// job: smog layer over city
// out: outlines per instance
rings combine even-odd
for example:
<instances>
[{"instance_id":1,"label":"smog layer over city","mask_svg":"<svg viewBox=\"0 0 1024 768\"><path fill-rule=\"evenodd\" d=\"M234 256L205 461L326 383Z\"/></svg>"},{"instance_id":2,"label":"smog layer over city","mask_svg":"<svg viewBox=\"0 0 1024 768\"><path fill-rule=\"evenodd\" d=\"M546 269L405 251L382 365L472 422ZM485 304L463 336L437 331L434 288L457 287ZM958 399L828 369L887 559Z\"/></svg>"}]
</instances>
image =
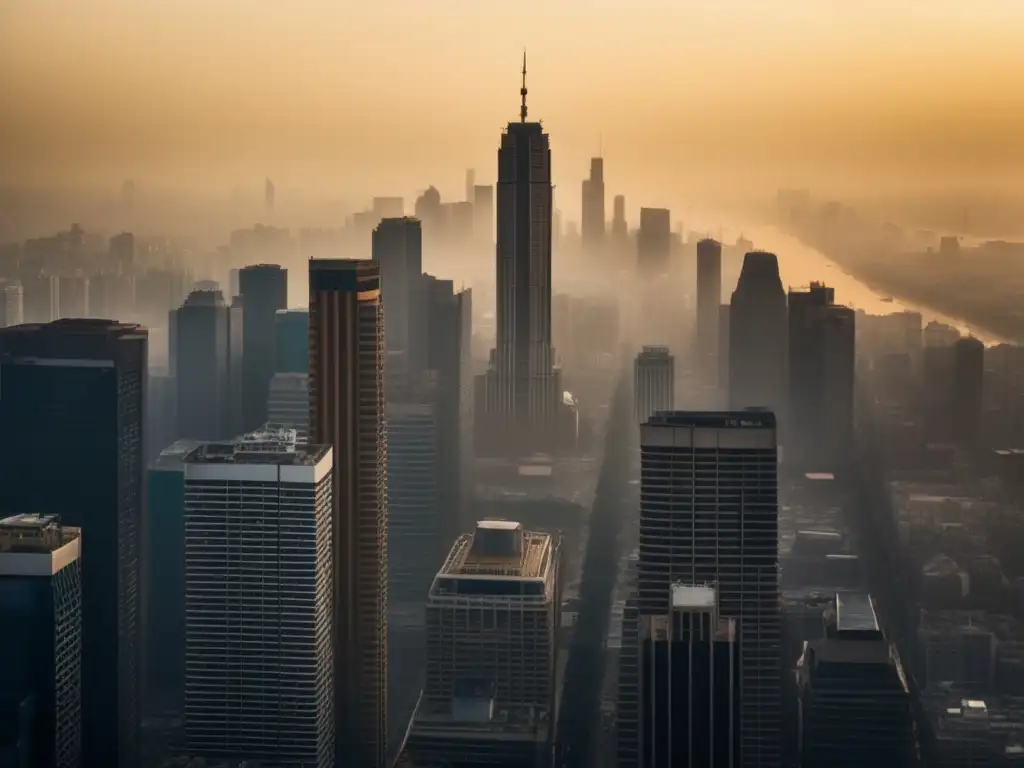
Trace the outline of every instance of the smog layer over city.
<instances>
[{"instance_id":1,"label":"smog layer over city","mask_svg":"<svg viewBox=\"0 0 1024 768\"><path fill-rule=\"evenodd\" d=\"M5 0L0 5L0 376L0 550L0 766L62 768L1020 768L1024 759L1024 110L1024 1L528 0L517 2L369 0Z\"/></svg>"}]
</instances>

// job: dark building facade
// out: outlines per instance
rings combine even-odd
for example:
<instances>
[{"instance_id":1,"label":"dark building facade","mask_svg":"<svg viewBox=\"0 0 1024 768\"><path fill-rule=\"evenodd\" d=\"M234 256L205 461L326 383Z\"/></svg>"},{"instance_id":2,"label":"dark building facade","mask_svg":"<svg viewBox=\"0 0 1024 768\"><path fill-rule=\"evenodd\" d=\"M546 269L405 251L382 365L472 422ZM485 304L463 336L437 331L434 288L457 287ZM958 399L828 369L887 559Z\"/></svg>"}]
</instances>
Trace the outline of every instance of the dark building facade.
<instances>
[{"instance_id":1,"label":"dark building facade","mask_svg":"<svg viewBox=\"0 0 1024 768\"><path fill-rule=\"evenodd\" d=\"M427 331L424 304L424 287L422 273L422 230L420 221L412 217L382 219L372 233L372 259L380 265L382 292L387 308L388 320L385 330L385 346L390 359L399 355L403 358L405 371L413 377L425 369Z\"/></svg>"},{"instance_id":2,"label":"dark building facade","mask_svg":"<svg viewBox=\"0 0 1024 768\"><path fill-rule=\"evenodd\" d=\"M785 415L788 398L787 384L788 366L788 324L786 295L779 273L777 257L772 253L752 252L745 255L736 290L732 293L729 328L729 407L733 410L751 407L765 407L774 411L781 425L785 424Z\"/></svg>"},{"instance_id":3,"label":"dark building facade","mask_svg":"<svg viewBox=\"0 0 1024 768\"><path fill-rule=\"evenodd\" d=\"M975 446L981 433L983 404L984 366L984 343L973 337L965 337L956 342L953 348L952 395L952 433L955 441L966 446Z\"/></svg>"},{"instance_id":4,"label":"dark building facade","mask_svg":"<svg viewBox=\"0 0 1024 768\"><path fill-rule=\"evenodd\" d=\"M254 430L265 423L269 385L275 369L275 329L277 311L286 308L288 291L287 270L275 264L261 264L244 267L239 273L239 292L242 299L243 317L243 386L242 390L243 410L243 431Z\"/></svg>"},{"instance_id":5,"label":"dark building facade","mask_svg":"<svg viewBox=\"0 0 1024 768\"><path fill-rule=\"evenodd\" d=\"M3 633L0 648L5 662L0 669L0 760L2 764L30 768L82 768L82 752L81 644L82 640L81 540L79 529L61 526L58 518L26 514L0 519L0 619L11 630Z\"/></svg>"},{"instance_id":6,"label":"dark building facade","mask_svg":"<svg viewBox=\"0 0 1024 768\"><path fill-rule=\"evenodd\" d=\"M333 468L333 495L334 629L336 748L338 765L384 768L387 739L387 642L387 440L384 403L384 309L381 294L380 264L369 260L314 260L309 261L310 359L310 427L312 442L336 447Z\"/></svg>"},{"instance_id":7,"label":"dark building facade","mask_svg":"<svg viewBox=\"0 0 1024 768\"><path fill-rule=\"evenodd\" d=\"M668 273L671 268L672 237L671 228L671 215L669 209L651 208L640 208L640 225L637 235L637 254L639 271L642 277L653 278Z\"/></svg>"},{"instance_id":8,"label":"dark building facade","mask_svg":"<svg viewBox=\"0 0 1024 768\"><path fill-rule=\"evenodd\" d=\"M675 381L675 362L668 347L645 347L637 356L634 363L634 415L638 424L642 424L655 413L674 409Z\"/></svg>"},{"instance_id":9,"label":"dark building facade","mask_svg":"<svg viewBox=\"0 0 1024 768\"><path fill-rule=\"evenodd\" d=\"M590 171L590 177L582 182L582 219L581 232L584 251L589 255L600 252L604 244L606 222L605 217L605 198L604 165L603 158L591 158Z\"/></svg>"},{"instance_id":10,"label":"dark building facade","mask_svg":"<svg viewBox=\"0 0 1024 768\"><path fill-rule=\"evenodd\" d=\"M852 309L834 304L834 290L819 283L812 283L807 291L790 290L788 300L789 325L788 338L789 364L788 380L789 392L790 457L806 468L832 471L843 467L851 456L853 436L855 369L855 314Z\"/></svg>"},{"instance_id":11,"label":"dark building facade","mask_svg":"<svg viewBox=\"0 0 1024 768\"><path fill-rule=\"evenodd\" d=\"M307 374L309 367L308 337L309 333L309 312L305 309L287 309L277 311L275 323L276 342L275 347L275 373L292 373Z\"/></svg>"},{"instance_id":12,"label":"dark building facade","mask_svg":"<svg viewBox=\"0 0 1024 768\"><path fill-rule=\"evenodd\" d=\"M62 523L81 528L90 555L82 559L82 672L83 765L133 768L139 764L139 721L143 610L141 572L144 517L144 425L148 335L142 327L105 320L77 319L0 330L0 422L20 437L0 448L0 511L40 509L60 516ZM61 462L59 482L55 482L53 456L55 450L75 460Z\"/></svg>"},{"instance_id":13,"label":"dark building facade","mask_svg":"<svg viewBox=\"0 0 1024 768\"><path fill-rule=\"evenodd\" d=\"M722 253L721 244L711 239L702 239L697 244L697 286L696 331L695 348L699 377L709 386L718 386L719 325L719 308L721 300L722 268Z\"/></svg>"},{"instance_id":14,"label":"dark building facade","mask_svg":"<svg viewBox=\"0 0 1024 768\"><path fill-rule=\"evenodd\" d=\"M489 455L502 454L522 455L550 451L557 438L558 409L561 401L560 379L551 342L551 296L552 208L551 157L549 138L540 122L527 122L525 67L524 59L520 122L510 122L503 134L498 155L496 273L496 344L488 370L477 382L478 449Z\"/></svg>"}]
</instances>

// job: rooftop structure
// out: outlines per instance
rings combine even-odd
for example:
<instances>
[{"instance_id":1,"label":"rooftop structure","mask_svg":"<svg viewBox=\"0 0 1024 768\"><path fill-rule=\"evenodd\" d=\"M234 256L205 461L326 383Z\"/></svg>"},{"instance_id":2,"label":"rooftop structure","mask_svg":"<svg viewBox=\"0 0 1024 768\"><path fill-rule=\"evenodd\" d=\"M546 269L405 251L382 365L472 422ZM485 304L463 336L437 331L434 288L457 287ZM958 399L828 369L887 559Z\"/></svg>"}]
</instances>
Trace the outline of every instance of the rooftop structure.
<instances>
[{"instance_id":1,"label":"rooftop structure","mask_svg":"<svg viewBox=\"0 0 1024 768\"><path fill-rule=\"evenodd\" d=\"M62 526L58 516L30 513L12 516L0 519L0 575L27 576L54 575L80 555L80 528Z\"/></svg>"},{"instance_id":2,"label":"rooftop structure","mask_svg":"<svg viewBox=\"0 0 1024 768\"><path fill-rule=\"evenodd\" d=\"M549 534L524 531L518 522L502 520L485 520L477 523L476 532L459 538L437 576L438 580L465 576L544 581L551 566L552 538ZM435 581L433 592L439 590L439 584Z\"/></svg>"},{"instance_id":3,"label":"rooftop structure","mask_svg":"<svg viewBox=\"0 0 1024 768\"><path fill-rule=\"evenodd\" d=\"M186 455L182 461L192 464L232 464L316 466L330 449L330 446L309 444L299 441L296 430L267 424L261 429L241 436L233 441L202 444Z\"/></svg>"}]
</instances>

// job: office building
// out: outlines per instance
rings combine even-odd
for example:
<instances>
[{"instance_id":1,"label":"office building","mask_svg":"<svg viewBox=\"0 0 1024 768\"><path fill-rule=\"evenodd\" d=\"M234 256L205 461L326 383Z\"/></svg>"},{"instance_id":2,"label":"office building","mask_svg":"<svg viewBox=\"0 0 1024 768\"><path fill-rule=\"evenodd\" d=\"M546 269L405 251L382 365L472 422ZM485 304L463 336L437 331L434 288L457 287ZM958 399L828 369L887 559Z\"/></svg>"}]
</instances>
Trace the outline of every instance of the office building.
<instances>
[{"instance_id":1,"label":"office building","mask_svg":"<svg viewBox=\"0 0 1024 768\"><path fill-rule=\"evenodd\" d=\"M781 626L778 579L778 459L775 416L768 411L752 409L732 412L667 412L654 415L641 428L641 496L636 604L641 625L646 616L665 616L672 611L672 585L715 585L719 618L733 620L739 645L740 694L738 766L779 766L781 761ZM638 743L639 754L628 755L620 744L620 765L637 765L644 757L634 731L643 724L643 712L630 712L621 700L619 731L623 743Z\"/></svg>"},{"instance_id":2,"label":"office building","mask_svg":"<svg viewBox=\"0 0 1024 768\"><path fill-rule=\"evenodd\" d=\"M422 232L420 220L411 217L383 219L372 233L372 259L380 265L381 284L388 315L388 321L385 328L385 343L387 354L404 356L408 373L414 377L425 368L427 329L425 324L424 291L422 276Z\"/></svg>"},{"instance_id":3,"label":"office building","mask_svg":"<svg viewBox=\"0 0 1024 768\"><path fill-rule=\"evenodd\" d=\"M268 422L274 425L295 430L300 440L308 440L310 434L309 423L310 406L309 377L304 373L277 373L271 380L267 403Z\"/></svg>"},{"instance_id":4,"label":"office building","mask_svg":"<svg viewBox=\"0 0 1024 768\"><path fill-rule=\"evenodd\" d=\"M223 760L252 760L268 766L306 766L334 768L334 659L331 621L333 612L332 489L332 447L298 443L294 431L265 429L228 442L203 444L185 456L185 706L185 748L189 756Z\"/></svg>"},{"instance_id":5,"label":"office building","mask_svg":"<svg viewBox=\"0 0 1024 768\"><path fill-rule=\"evenodd\" d=\"M275 319L275 373L308 373L309 361L308 339L309 335L309 312L305 309L285 309L277 311Z\"/></svg>"},{"instance_id":6,"label":"office building","mask_svg":"<svg viewBox=\"0 0 1024 768\"><path fill-rule=\"evenodd\" d=\"M198 440L179 440L161 451L150 464L147 472L146 579L145 591L148 603L160 609L147 611L146 621L147 633L146 677L148 701L154 711L167 713L174 717L181 717L184 705L184 657L185 589L184 566L185 530L184 521L184 457L203 443Z\"/></svg>"},{"instance_id":7,"label":"office building","mask_svg":"<svg viewBox=\"0 0 1024 768\"><path fill-rule=\"evenodd\" d=\"M752 252L745 255L739 279L731 300L729 330L729 407L734 410L751 407L764 407L773 410L782 424L788 400L787 383L788 353L787 349L788 323L786 296L779 274L777 256L763 252Z\"/></svg>"},{"instance_id":8,"label":"office building","mask_svg":"<svg viewBox=\"0 0 1024 768\"><path fill-rule=\"evenodd\" d=\"M494 187L490 185L475 185L473 189L474 236L477 240L490 244L494 243Z\"/></svg>"},{"instance_id":9,"label":"office building","mask_svg":"<svg viewBox=\"0 0 1024 768\"><path fill-rule=\"evenodd\" d=\"M714 387L718 385L719 323L722 277L722 250L720 242L706 238L697 242L697 284L696 337L695 350L699 377L708 386Z\"/></svg>"},{"instance_id":10,"label":"office building","mask_svg":"<svg viewBox=\"0 0 1024 768\"><path fill-rule=\"evenodd\" d=\"M347 446L336 454L334 465L334 620L336 755L351 764L376 768L384 767L387 735L387 496L387 441L384 407L384 309L381 297L380 264L369 260L310 260L309 267L310 349L310 428L314 443Z\"/></svg>"},{"instance_id":11,"label":"office building","mask_svg":"<svg viewBox=\"0 0 1024 768\"><path fill-rule=\"evenodd\" d=\"M830 611L825 637L806 642L798 664L800 765L804 768L860 768L864 766L907 767L918 764L914 750L914 728L911 697L906 676L896 651L880 630L871 596L859 593L841 593L836 596L834 610Z\"/></svg>"},{"instance_id":12,"label":"office building","mask_svg":"<svg viewBox=\"0 0 1024 768\"><path fill-rule=\"evenodd\" d=\"M175 373L178 437L208 440L224 439L238 432L241 426L237 418L236 405L242 397L242 382L239 378L242 351L237 344L238 336L243 332L240 315L233 315L219 290L197 290L190 293L181 307L170 312L171 346L170 355Z\"/></svg>"},{"instance_id":13,"label":"office building","mask_svg":"<svg viewBox=\"0 0 1024 768\"><path fill-rule=\"evenodd\" d=\"M508 768L548 768L555 726L561 590L560 575L560 541L548 534L525 531L517 521L491 520L478 522L474 532L459 537L435 578L427 600L427 654L426 681L410 731L408 748L416 766L463 768L489 766Z\"/></svg>"},{"instance_id":14,"label":"office building","mask_svg":"<svg viewBox=\"0 0 1024 768\"><path fill-rule=\"evenodd\" d=\"M606 224L605 215L605 200L604 169L603 158L591 158L590 177L582 182L582 223L581 230L583 247L586 254L599 254L604 245L605 229Z\"/></svg>"},{"instance_id":15,"label":"office building","mask_svg":"<svg viewBox=\"0 0 1024 768\"><path fill-rule=\"evenodd\" d=\"M62 526L58 517L23 514L0 519L0 619L7 628L0 639L0 651L5 662L0 669L0 755L3 764L28 768L82 768L82 715L84 706L81 689L82 615L81 544L80 529Z\"/></svg>"},{"instance_id":16,"label":"office building","mask_svg":"<svg viewBox=\"0 0 1024 768\"><path fill-rule=\"evenodd\" d=\"M640 227L637 234L637 253L639 272L644 278L653 279L668 273L671 268L672 239L670 213L669 209L653 208L640 208Z\"/></svg>"},{"instance_id":17,"label":"office building","mask_svg":"<svg viewBox=\"0 0 1024 768\"><path fill-rule=\"evenodd\" d=\"M0 281L0 327L7 327L22 324L24 320L24 293L22 285L15 281Z\"/></svg>"},{"instance_id":18,"label":"office building","mask_svg":"<svg viewBox=\"0 0 1024 768\"><path fill-rule=\"evenodd\" d=\"M242 300L243 316L243 354L242 358L243 372L242 400L243 404L243 430L253 430L266 422L266 408L269 384L275 370L275 328L277 311L286 308L288 291L287 270L275 264L261 264L244 267L239 273L239 294Z\"/></svg>"},{"instance_id":19,"label":"office building","mask_svg":"<svg viewBox=\"0 0 1024 768\"><path fill-rule=\"evenodd\" d=\"M82 680L83 766L137 766L139 761L139 720L143 609L141 576L144 536L144 426L148 336L144 328L112 321L75 319L0 329L0 422L19 439L6 442L0 450L0 510L37 509L59 516L63 524L83 529L88 555L82 560ZM59 449L60 455L76 459L61 462L55 476L54 451Z\"/></svg>"},{"instance_id":20,"label":"office building","mask_svg":"<svg viewBox=\"0 0 1024 768\"><path fill-rule=\"evenodd\" d=\"M652 347L646 347L637 355L634 365L634 415L638 424L642 424L655 413L662 411L670 411L674 409L675 378L674 369L674 358L667 347Z\"/></svg>"},{"instance_id":21,"label":"office building","mask_svg":"<svg viewBox=\"0 0 1024 768\"><path fill-rule=\"evenodd\" d=\"M812 283L807 290L790 290L788 297L788 315L790 451L788 455L795 463L809 470L832 471L844 468L852 453L853 441L855 365L855 313L851 308L834 305L834 290L819 283Z\"/></svg>"},{"instance_id":22,"label":"office building","mask_svg":"<svg viewBox=\"0 0 1024 768\"><path fill-rule=\"evenodd\" d=\"M983 402L984 363L984 344L974 336L958 339L953 346L952 397L952 427L953 439L962 445L969 446L976 446L981 431Z\"/></svg>"},{"instance_id":23,"label":"office building","mask_svg":"<svg viewBox=\"0 0 1024 768\"><path fill-rule=\"evenodd\" d=\"M714 586L675 584L671 587L670 610L664 615L647 615L641 619L640 686L641 716L639 762L645 768L674 768L678 766L700 766L708 768L732 768L739 765L739 720L740 684L739 649L736 620L719 617L716 592Z\"/></svg>"},{"instance_id":24,"label":"office building","mask_svg":"<svg viewBox=\"0 0 1024 768\"><path fill-rule=\"evenodd\" d=\"M525 56L519 122L510 122L502 136L498 159L496 275L496 343L488 371L476 381L477 450L479 454L520 456L550 451L557 437L557 413L561 398L560 380L551 343L551 290L552 206L551 155L549 138L540 122L527 122Z\"/></svg>"}]
</instances>

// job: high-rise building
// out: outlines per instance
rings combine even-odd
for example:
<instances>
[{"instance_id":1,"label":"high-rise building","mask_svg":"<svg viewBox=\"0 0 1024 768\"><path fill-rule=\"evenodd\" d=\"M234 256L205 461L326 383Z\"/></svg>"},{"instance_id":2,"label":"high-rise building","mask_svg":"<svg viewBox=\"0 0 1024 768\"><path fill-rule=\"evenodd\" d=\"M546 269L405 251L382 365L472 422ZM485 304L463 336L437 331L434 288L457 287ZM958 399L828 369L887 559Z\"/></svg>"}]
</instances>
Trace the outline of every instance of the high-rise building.
<instances>
[{"instance_id":1,"label":"high-rise building","mask_svg":"<svg viewBox=\"0 0 1024 768\"><path fill-rule=\"evenodd\" d=\"M286 308L288 291L287 270L275 264L261 264L244 267L239 273L239 294L242 298L243 316L243 387L242 391L243 409L243 430L254 430L266 422L266 407L269 385L275 369L275 327L277 311Z\"/></svg>"},{"instance_id":2,"label":"high-rise building","mask_svg":"<svg viewBox=\"0 0 1024 768\"><path fill-rule=\"evenodd\" d=\"M388 314L388 320L385 330L385 343L388 354L403 355L408 373L414 377L425 368L427 330L425 325L424 290L422 275L422 232L420 220L411 217L383 219L372 233L372 259L380 265L382 291Z\"/></svg>"},{"instance_id":3,"label":"high-rise building","mask_svg":"<svg viewBox=\"0 0 1024 768\"><path fill-rule=\"evenodd\" d=\"M135 272L135 238L131 232L123 232L110 237L108 248L110 262L112 267L116 270L118 274L129 275Z\"/></svg>"},{"instance_id":4,"label":"high-rise building","mask_svg":"<svg viewBox=\"0 0 1024 768\"><path fill-rule=\"evenodd\" d=\"M309 264L310 352L310 425L313 443L341 446L334 458L334 618L336 755L344 764L380 768L385 764L387 721L387 444L384 407L384 314L379 263L368 260L313 260Z\"/></svg>"},{"instance_id":5,"label":"high-rise building","mask_svg":"<svg viewBox=\"0 0 1024 768\"><path fill-rule=\"evenodd\" d=\"M489 370L477 381L477 448L480 453L523 455L550 451L557 435L557 412L561 400L560 377L554 366L554 354L551 342L551 286L552 208L551 157L549 138L540 122L527 122L525 55L519 122L510 122L502 136L498 159L496 278L496 343Z\"/></svg>"},{"instance_id":6,"label":"high-rise building","mask_svg":"<svg viewBox=\"0 0 1024 768\"><path fill-rule=\"evenodd\" d=\"M666 616L672 611L672 585L715 584L719 617L733 621L739 645L739 766L779 766L781 762L781 626L778 579L778 459L775 416L769 411L752 409L729 412L662 412L641 425L641 499L637 572L637 608L641 624L647 616ZM631 711L620 701L619 731L624 743L636 742L636 729L641 727L643 712ZM645 756L620 753L620 763L637 764Z\"/></svg>"},{"instance_id":7,"label":"high-rise building","mask_svg":"<svg viewBox=\"0 0 1024 768\"><path fill-rule=\"evenodd\" d=\"M648 346L642 349L635 359L634 368L634 414L638 424L642 424L655 413L662 411L670 411L674 409L675 378L674 365L674 358L667 347Z\"/></svg>"},{"instance_id":8,"label":"high-rise building","mask_svg":"<svg viewBox=\"0 0 1024 768\"><path fill-rule=\"evenodd\" d=\"M274 425L295 430L300 440L307 440L310 433L309 424L310 402L308 373L277 373L271 380L267 403L268 422Z\"/></svg>"},{"instance_id":9,"label":"high-rise building","mask_svg":"<svg viewBox=\"0 0 1024 768\"><path fill-rule=\"evenodd\" d=\"M275 356L276 360L275 373L308 373L309 361L308 339L309 335L309 312L305 309L286 309L277 311L275 323L276 333Z\"/></svg>"},{"instance_id":10,"label":"high-rise building","mask_svg":"<svg viewBox=\"0 0 1024 768\"><path fill-rule=\"evenodd\" d=\"M713 239L705 238L697 242L697 281L696 338L695 347L699 378L709 386L718 386L719 320L719 308L721 301L722 269L722 251L721 244Z\"/></svg>"},{"instance_id":11,"label":"high-rise building","mask_svg":"<svg viewBox=\"0 0 1024 768\"><path fill-rule=\"evenodd\" d=\"M143 607L141 575L142 570L144 469L143 451L148 335L143 327L106 320L75 319L0 329L0 422L19 438L0 447L0 510L40 509L85 532L88 555L82 560L82 688L83 766L137 767L139 760L139 721ZM55 448L76 459L60 464L59 482L55 482L53 456Z\"/></svg>"},{"instance_id":12,"label":"high-rise building","mask_svg":"<svg viewBox=\"0 0 1024 768\"><path fill-rule=\"evenodd\" d=\"M151 462L147 472L146 591L148 603L160 609L147 611L146 622L147 633L146 682L147 697L155 711L168 712L180 717L184 707L184 658L185 588L184 565L185 532L184 519L184 457L203 443L197 440L179 440L167 447Z\"/></svg>"},{"instance_id":13,"label":"high-rise building","mask_svg":"<svg viewBox=\"0 0 1024 768\"><path fill-rule=\"evenodd\" d=\"M171 356L174 361L178 437L208 440L224 439L238 432L241 426L232 416L236 413L234 406L242 396L242 382L232 376L232 350L238 357L241 350L231 344L233 331L241 333L237 317L233 317L220 291L197 291L190 293L181 307L170 313L169 324L174 329Z\"/></svg>"},{"instance_id":14,"label":"high-rise building","mask_svg":"<svg viewBox=\"0 0 1024 768\"><path fill-rule=\"evenodd\" d=\"M836 596L834 611L830 611L825 637L806 642L797 667L800 714L800 763L803 768L852 768L871 765L902 768L918 764L914 751L914 727L911 698L905 673L895 649L880 630L871 597L865 594L845 593Z\"/></svg>"},{"instance_id":15,"label":"high-rise building","mask_svg":"<svg viewBox=\"0 0 1024 768\"><path fill-rule=\"evenodd\" d=\"M613 217L611 227L611 233L615 240L620 242L625 240L628 235L628 229L625 214L625 197L622 195L616 195L613 199Z\"/></svg>"},{"instance_id":16,"label":"high-rise building","mask_svg":"<svg viewBox=\"0 0 1024 768\"><path fill-rule=\"evenodd\" d=\"M809 469L833 471L842 467L851 456L853 437L855 359L855 314L852 309L834 304L834 290L819 283L811 283L809 290L790 290L788 298L789 329L788 334L789 364L788 379L791 458Z\"/></svg>"},{"instance_id":17,"label":"high-rise building","mask_svg":"<svg viewBox=\"0 0 1024 768\"><path fill-rule=\"evenodd\" d=\"M185 748L189 756L231 761L252 760L271 765L334 768L334 658L331 622L333 613L332 488L333 453L330 446L298 443L294 431L266 429L229 442L204 444L185 456L185 708Z\"/></svg>"},{"instance_id":18,"label":"high-rise building","mask_svg":"<svg viewBox=\"0 0 1024 768\"><path fill-rule=\"evenodd\" d=\"M732 768L739 765L740 674L739 643L735 619L720 618L715 587L706 585L673 584L670 608L666 615L649 615L642 617L640 628L640 668L639 699L641 703L639 754L639 764L645 768L673 768L677 766L705 766L709 768Z\"/></svg>"},{"instance_id":19,"label":"high-rise building","mask_svg":"<svg viewBox=\"0 0 1024 768\"><path fill-rule=\"evenodd\" d=\"M406 744L416 766L464 768L486 765L507 768L548 768L555 728L561 592L559 540L549 534L525 531L517 521L490 520L477 523L476 532L459 537L432 583L427 601L427 652L426 681Z\"/></svg>"},{"instance_id":20,"label":"high-rise building","mask_svg":"<svg viewBox=\"0 0 1024 768\"><path fill-rule=\"evenodd\" d=\"M81 544L80 529L61 526L59 517L23 514L0 519L0 619L8 629L0 638L0 648L5 662L0 668L0 753L9 765L33 768L82 768L82 714L85 707L81 690L82 615Z\"/></svg>"},{"instance_id":21,"label":"high-rise building","mask_svg":"<svg viewBox=\"0 0 1024 768\"><path fill-rule=\"evenodd\" d=\"M605 217L605 200L604 169L603 158L591 158L590 177L582 182L582 221L581 230L584 252L600 251L604 244L606 222Z\"/></svg>"},{"instance_id":22,"label":"high-rise building","mask_svg":"<svg viewBox=\"0 0 1024 768\"><path fill-rule=\"evenodd\" d=\"M637 255L640 274L651 279L670 272L671 267L671 250L672 244L671 217L669 209L651 208L640 208L640 227L637 234Z\"/></svg>"},{"instance_id":23,"label":"high-rise building","mask_svg":"<svg viewBox=\"0 0 1024 768\"><path fill-rule=\"evenodd\" d=\"M479 241L493 244L494 238L494 187L490 185L474 185L473 192L474 237Z\"/></svg>"},{"instance_id":24,"label":"high-rise building","mask_svg":"<svg viewBox=\"0 0 1024 768\"><path fill-rule=\"evenodd\" d=\"M984 344L976 337L967 337L959 340L953 345L952 408L952 430L954 440L963 445L974 446L980 434L982 423L984 368Z\"/></svg>"},{"instance_id":25,"label":"high-rise building","mask_svg":"<svg viewBox=\"0 0 1024 768\"><path fill-rule=\"evenodd\" d=\"M15 281L0 281L0 328L22 324L24 320L24 294L22 285Z\"/></svg>"},{"instance_id":26,"label":"high-rise building","mask_svg":"<svg viewBox=\"0 0 1024 768\"><path fill-rule=\"evenodd\" d=\"M736 289L732 294L729 329L729 407L734 410L750 407L765 407L773 410L782 424L788 398L787 383L788 354L787 349L788 325L786 294L779 274L777 257L772 253L752 252L746 254Z\"/></svg>"}]
</instances>

